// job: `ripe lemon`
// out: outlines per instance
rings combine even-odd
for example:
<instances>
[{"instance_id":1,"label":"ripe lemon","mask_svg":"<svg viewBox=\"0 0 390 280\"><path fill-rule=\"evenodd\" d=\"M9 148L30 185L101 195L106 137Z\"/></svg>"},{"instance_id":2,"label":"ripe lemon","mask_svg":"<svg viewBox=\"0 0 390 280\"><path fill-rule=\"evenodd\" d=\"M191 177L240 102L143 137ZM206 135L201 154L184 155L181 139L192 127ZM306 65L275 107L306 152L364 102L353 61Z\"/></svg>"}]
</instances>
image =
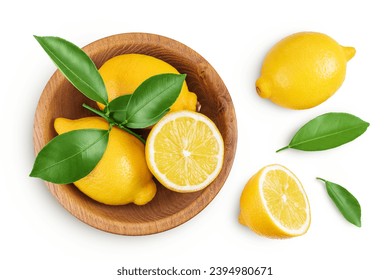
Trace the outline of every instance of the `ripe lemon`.
<instances>
[{"instance_id":1,"label":"ripe lemon","mask_svg":"<svg viewBox=\"0 0 390 280\"><path fill-rule=\"evenodd\" d=\"M171 65L161 60L151 56L140 54L126 54L116 56L106 61L99 70L99 72L102 77L106 87L108 95L108 100L110 101L121 95L128 94L132 94L141 83L152 76L165 73L170 73L179 74L179 72ZM197 97L195 93L189 91L185 81L178 98L171 107L171 111L186 110L190 110L195 111L197 104ZM97 103L101 110L105 107L103 104Z\"/></svg>"},{"instance_id":2,"label":"ripe lemon","mask_svg":"<svg viewBox=\"0 0 390 280\"><path fill-rule=\"evenodd\" d=\"M284 107L294 109L307 109L318 105L326 100L335 93L342 84L345 78L347 62L354 56L356 50L352 47L343 47L330 37L324 34L315 32L302 32L288 36L273 46L266 56L263 63L260 76L256 83L256 90L261 97L270 99L273 102Z\"/></svg>"},{"instance_id":3,"label":"ripe lemon","mask_svg":"<svg viewBox=\"0 0 390 280\"><path fill-rule=\"evenodd\" d=\"M144 150L144 144L135 137L114 126L110 132L108 144L105 153L95 168L85 177L73 183L78 189L91 198L99 202L110 205L124 205L132 202L138 205L142 205L152 200L156 192L156 186L148 169L146 164ZM99 117L88 117L74 120L62 118L57 118L54 124L55 130L60 134L73 130L91 128L104 129L108 129L108 123L103 119Z\"/></svg>"},{"instance_id":4,"label":"ripe lemon","mask_svg":"<svg viewBox=\"0 0 390 280\"><path fill-rule=\"evenodd\" d=\"M277 164L264 167L249 180L242 193L240 201L240 213L239 220L242 224L247 226L257 234L272 238L287 238L301 235L307 232L311 220L309 203L302 185L296 176L286 168Z\"/></svg>"},{"instance_id":5,"label":"ripe lemon","mask_svg":"<svg viewBox=\"0 0 390 280\"><path fill-rule=\"evenodd\" d=\"M217 176L221 170L223 164L224 152L224 146L223 139L216 125L207 117L200 113L189 111L178 111L169 113L160 120L152 129L146 141L146 160L150 170L162 185L173 191L180 192L192 192L200 190L208 186Z\"/></svg>"}]
</instances>

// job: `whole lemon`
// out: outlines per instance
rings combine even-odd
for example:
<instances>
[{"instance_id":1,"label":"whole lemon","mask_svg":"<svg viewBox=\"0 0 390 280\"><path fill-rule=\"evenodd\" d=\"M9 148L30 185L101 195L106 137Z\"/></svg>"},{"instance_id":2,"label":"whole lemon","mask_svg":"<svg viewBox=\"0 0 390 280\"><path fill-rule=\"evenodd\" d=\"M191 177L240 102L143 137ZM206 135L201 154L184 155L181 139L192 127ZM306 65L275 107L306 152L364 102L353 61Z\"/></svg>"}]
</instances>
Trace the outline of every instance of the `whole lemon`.
<instances>
[{"instance_id":1,"label":"whole lemon","mask_svg":"<svg viewBox=\"0 0 390 280\"><path fill-rule=\"evenodd\" d=\"M108 100L110 101L121 95L128 94L132 94L141 83L152 76L165 73L169 73L180 74L174 67L162 60L151 56L140 54L122 54L114 57L108 60L100 67L99 72L102 77L106 87L108 95ZM188 110L195 111L197 104L197 97L195 93L189 91L187 84L184 81L183 86L178 98L171 107L171 111ZM105 107L103 104L97 103L101 110Z\"/></svg>"},{"instance_id":2,"label":"whole lemon","mask_svg":"<svg viewBox=\"0 0 390 280\"><path fill-rule=\"evenodd\" d=\"M333 95L342 84L345 78L346 72L346 63L355 55L355 49L352 47L344 47L340 45L333 39L325 34L314 32L300 32L289 36L283 39L273 46L266 56L262 65L260 77L256 82L256 88L257 92L261 97L270 99L273 102L283 107L294 109L306 109L319 105Z\"/></svg>"},{"instance_id":3,"label":"whole lemon","mask_svg":"<svg viewBox=\"0 0 390 280\"><path fill-rule=\"evenodd\" d=\"M95 168L85 177L73 183L78 189L91 198L99 202L110 205L124 205L132 202L138 205L142 205L147 203L152 200L156 192L156 187L151 174L146 164L144 149L144 144L132 135L118 128L114 127L110 131L108 144L105 153ZM94 128L99 129L108 129L108 123L103 119L99 117L88 117L75 120L63 118L57 118L54 124L55 130L60 134L70 131L80 129Z\"/></svg>"}]
</instances>

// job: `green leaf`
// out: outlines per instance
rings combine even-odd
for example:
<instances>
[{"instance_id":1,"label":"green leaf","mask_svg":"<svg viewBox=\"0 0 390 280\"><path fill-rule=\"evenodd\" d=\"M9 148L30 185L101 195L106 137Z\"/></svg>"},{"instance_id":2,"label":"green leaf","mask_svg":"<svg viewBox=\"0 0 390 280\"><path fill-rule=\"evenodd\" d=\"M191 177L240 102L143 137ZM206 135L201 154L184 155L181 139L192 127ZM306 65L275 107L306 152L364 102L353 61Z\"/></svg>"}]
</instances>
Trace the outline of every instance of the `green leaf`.
<instances>
[{"instance_id":1,"label":"green leaf","mask_svg":"<svg viewBox=\"0 0 390 280\"><path fill-rule=\"evenodd\" d=\"M153 76L146 80L130 95L121 96L111 101L108 106L112 118L117 122L129 128L137 129L138 128L144 128L154 124L166 114L179 95L186 75L182 74L161 74Z\"/></svg>"},{"instance_id":2,"label":"green leaf","mask_svg":"<svg viewBox=\"0 0 390 280\"><path fill-rule=\"evenodd\" d=\"M39 153L36 159L32 170L29 176L37 177L50 182L60 184L66 184L74 182L84 177L90 173L101 159L107 147L109 135L109 130L93 129L82 129L72 131L59 135L51 140Z\"/></svg>"},{"instance_id":3,"label":"green leaf","mask_svg":"<svg viewBox=\"0 0 390 280\"><path fill-rule=\"evenodd\" d=\"M370 124L353 115L346 113L326 113L315 118L307 123L297 131L288 146L282 148L276 151L278 152L290 148L306 151L319 151L334 148L349 142L355 139L365 132L369 125Z\"/></svg>"},{"instance_id":4,"label":"green leaf","mask_svg":"<svg viewBox=\"0 0 390 280\"><path fill-rule=\"evenodd\" d=\"M345 218L347 220L358 227L361 227L361 208L359 203L357 199L347 190L343 187L339 185L323 179L321 178L317 178L325 183L327 192L330 197L333 201L341 213Z\"/></svg>"},{"instance_id":5,"label":"green leaf","mask_svg":"<svg viewBox=\"0 0 390 280\"><path fill-rule=\"evenodd\" d=\"M110 112L110 114L111 118L115 120L118 123L124 123L126 120L127 116L127 112L129 108L131 99L133 95L134 94L125 94L127 95L122 95L112 100L107 107Z\"/></svg>"},{"instance_id":6,"label":"green leaf","mask_svg":"<svg viewBox=\"0 0 390 280\"><path fill-rule=\"evenodd\" d=\"M87 109L103 118L112 126L116 126L130 134L134 136L138 139L144 144L146 143L145 139L140 135L129 129L117 123L109 117L103 112L93 108L88 105L84 103L82 106ZM105 110L107 108L106 106Z\"/></svg>"},{"instance_id":7,"label":"green leaf","mask_svg":"<svg viewBox=\"0 0 390 280\"><path fill-rule=\"evenodd\" d=\"M83 94L90 99L107 105L108 101L107 92L103 80L94 63L84 51L72 43L58 37L44 37L34 36L38 42L46 52L66 78Z\"/></svg>"}]
</instances>

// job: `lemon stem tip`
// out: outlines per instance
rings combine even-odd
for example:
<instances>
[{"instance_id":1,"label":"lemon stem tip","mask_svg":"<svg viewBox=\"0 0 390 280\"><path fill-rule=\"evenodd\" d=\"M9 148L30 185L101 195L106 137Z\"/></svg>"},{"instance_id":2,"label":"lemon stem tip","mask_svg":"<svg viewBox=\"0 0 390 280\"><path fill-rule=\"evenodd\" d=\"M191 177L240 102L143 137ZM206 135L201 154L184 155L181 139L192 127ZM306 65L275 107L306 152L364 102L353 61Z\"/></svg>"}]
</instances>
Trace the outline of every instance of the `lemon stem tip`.
<instances>
[{"instance_id":1,"label":"lemon stem tip","mask_svg":"<svg viewBox=\"0 0 390 280\"><path fill-rule=\"evenodd\" d=\"M256 82L256 91L259 96L263 98L269 98L270 96L271 95L269 90L267 84L261 76Z\"/></svg>"},{"instance_id":2,"label":"lemon stem tip","mask_svg":"<svg viewBox=\"0 0 390 280\"><path fill-rule=\"evenodd\" d=\"M343 47L344 51L347 61L348 61L353 58L356 52L356 49L353 47L344 47L344 49Z\"/></svg>"},{"instance_id":3,"label":"lemon stem tip","mask_svg":"<svg viewBox=\"0 0 390 280\"><path fill-rule=\"evenodd\" d=\"M263 98L265 97L263 92L262 92L258 86L256 86L256 91L259 96Z\"/></svg>"}]
</instances>

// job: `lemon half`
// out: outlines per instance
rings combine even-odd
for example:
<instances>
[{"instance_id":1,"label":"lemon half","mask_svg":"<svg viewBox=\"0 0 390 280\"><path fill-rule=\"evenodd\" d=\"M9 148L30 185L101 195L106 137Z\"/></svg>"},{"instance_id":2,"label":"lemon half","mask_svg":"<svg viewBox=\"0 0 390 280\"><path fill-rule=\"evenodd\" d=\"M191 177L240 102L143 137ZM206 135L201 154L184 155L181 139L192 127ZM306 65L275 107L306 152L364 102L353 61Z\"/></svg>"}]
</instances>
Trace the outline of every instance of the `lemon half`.
<instances>
[{"instance_id":1,"label":"lemon half","mask_svg":"<svg viewBox=\"0 0 390 280\"><path fill-rule=\"evenodd\" d=\"M295 175L285 167L280 165L275 164L264 167L251 178L246 185L242 193L240 201L240 213L239 220L242 224L247 226L257 234L272 238L287 238L302 235L307 232L311 222L311 218L309 202L307 196L301 183Z\"/></svg>"},{"instance_id":2,"label":"lemon half","mask_svg":"<svg viewBox=\"0 0 390 280\"><path fill-rule=\"evenodd\" d=\"M147 139L146 146L146 159L149 169L162 185L173 191L180 192L191 192L198 191L208 186L218 175L222 168L224 156L224 146L223 139L217 127L209 118L202 114L190 111L176 111L168 114L161 119L152 129Z\"/></svg>"}]
</instances>

